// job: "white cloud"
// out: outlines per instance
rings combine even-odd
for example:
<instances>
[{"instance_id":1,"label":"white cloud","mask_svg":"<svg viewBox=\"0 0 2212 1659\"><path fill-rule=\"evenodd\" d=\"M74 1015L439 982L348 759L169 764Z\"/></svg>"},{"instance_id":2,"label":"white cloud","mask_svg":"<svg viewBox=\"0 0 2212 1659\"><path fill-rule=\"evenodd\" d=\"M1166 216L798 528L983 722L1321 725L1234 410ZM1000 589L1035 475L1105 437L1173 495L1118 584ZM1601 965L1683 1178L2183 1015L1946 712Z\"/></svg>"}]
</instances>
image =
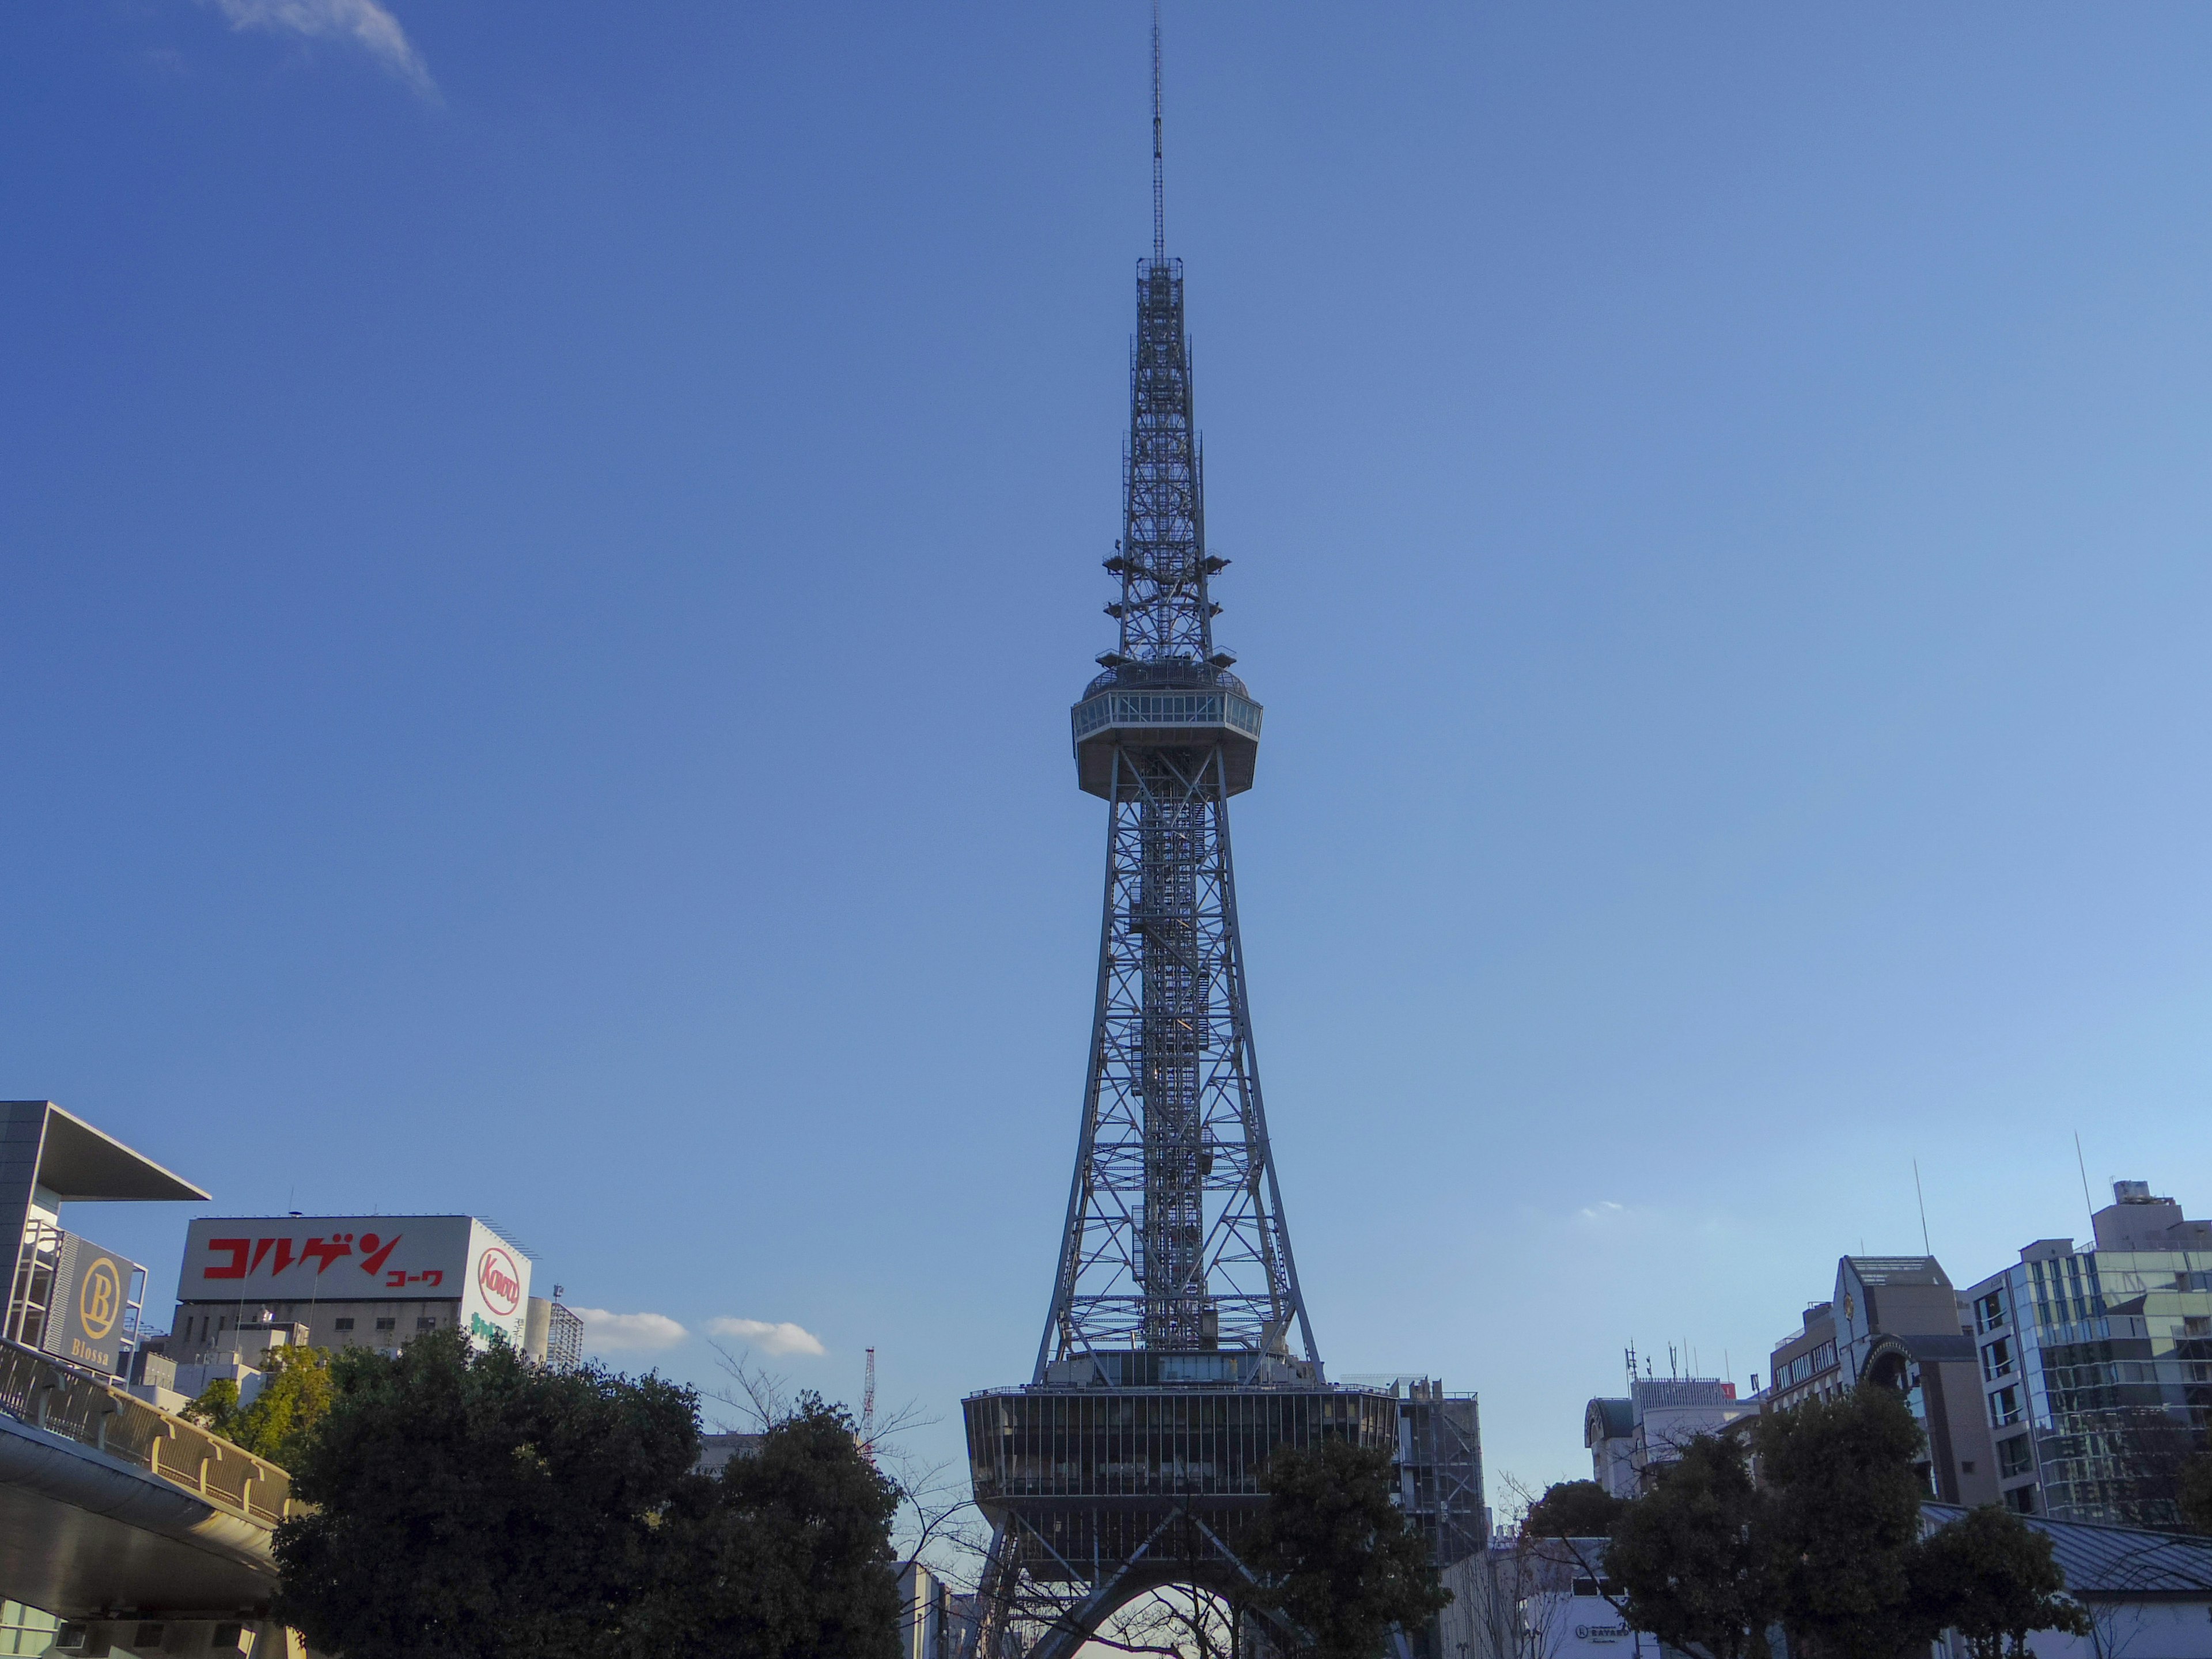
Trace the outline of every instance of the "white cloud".
<instances>
[{"instance_id":1,"label":"white cloud","mask_svg":"<svg viewBox=\"0 0 2212 1659\"><path fill-rule=\"evenodd\" d=\"M426 97L434 98L437 91L423 62L395 17L375 0L202 0L214 5L236 30L258 29L313 39L339 39L355 43Z\"/></svg>"},{"instance_id":2,"label":"white cloud","mask_svg":"<svg viewBox=\"0 0 2212 1659\"><path fill-rule=\"evenodd\" d=\"M1600 1200L1594 1205L1583 1207L1577 1212L1579 1218L1587 1220L1601 1220L1611 1216L1625 1212L1626 1206L1612 1200Z\"/></svg>"},{"instance_id":3,"label":"white cloud","mask_svg":"<svg viewBox=\"0 0 2212 1659\"><path fill-rule=\"evenodd\" d=\"M750 1319L717 1317L710 1321L708 1328L714 1334L740 1340L775 1355L803 1354L821 1357L826 1351L819 1339L796 1323L787 1322L774 1323Z\"/></svg>"},{"instance_id":4,"label":"white cloud","mask_svg":"<svg viewBox=\"0 0 2212 1659\"><path fill-rule=\"evenodd\" d=\"M666 1349L684 1341L689 1334L684 1327L671 1317L654 1312L620 1313L581 1306L573 1310L583 1322L585 1346L595 1351Z\"/></svg>"}]
</instances>

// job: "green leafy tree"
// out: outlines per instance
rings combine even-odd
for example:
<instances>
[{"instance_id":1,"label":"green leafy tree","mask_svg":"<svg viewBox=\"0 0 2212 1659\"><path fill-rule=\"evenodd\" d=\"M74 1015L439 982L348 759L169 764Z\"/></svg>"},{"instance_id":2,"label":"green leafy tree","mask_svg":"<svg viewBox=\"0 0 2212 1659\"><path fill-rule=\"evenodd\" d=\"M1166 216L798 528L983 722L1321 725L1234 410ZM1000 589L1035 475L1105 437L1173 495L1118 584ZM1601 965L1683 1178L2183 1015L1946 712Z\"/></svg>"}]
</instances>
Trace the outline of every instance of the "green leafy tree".
<instances>
[{"instance_id":1,"label":"green leafy tree","mask_svg":"<svg viewBox=\"0 0 2212 1659\"><path fill-rule=\"evenodd\" d=\"M2027 1634L2051 1629L2085 1636L2092 1633L2089 1617L2081 1605L2063 1596L2064 1576L2056 1562L2051 1540L1999 1505L1984 1505L1926 1538L1916 1548L1909 1571L1927 1624L1958 1631L1976 1659L2028 1659Z\"/></svg>"},{"instance_id":2,"label":"green leafy tree","mask_svg":"<svg viewBox=\"0 0 2212 1659\"><path fill-rule=\"evenodd\" d=\"M296 1473L313 1433L329 1407L333 1392L328 1350L277 1346L268 1353L261 1389L251 1404L240 1408L239 1384L228 1378L216 1378L183 1413L184 1416L262 1458Z\"/></svg>"},{"instance_id":3,"label":"green leafy tree","mask_svg":"<svg viewBox=\"0 0 2212 1659\"><path fill-rule=\"evenodd\" d=\"M1652 1492L1622 1508L1603 1555L1603 1571L1616 1584L1622 1614L1632 1626L1676 1648L1711 1659L1764 1659L1777 1603L1771 1498L1754 1486L1741 1443L1735 1437L1698 1436L1681 1446L1678 1460L1662 1468Z\"/></svg>"},{"instance_id":4,"label":"green leafy tree","mask_svg":"<svg viewBox=\"0 0 2212 1659\"><path fill-rule=\"evenodd\" d=\"M333 1396L299 1457L293 1492L317 1507L278 1526L274 1547L281 1578L274 1611L318 1650L358 1659L576 1659L605 1654L653 1577L655 1534L697 1454L695 1399L689 1390L654 1377L630 1380L591 1368L560 1374L533 1366L501 1343L479 1353L458 1332L439 1331L417 1338L393 1358L362 1347L340 1351L329 1364Z\"/></svg>"},{"instance_id":5,"label":"green leafy tree","mask_svg":"<svg viewBox=\"0 0 2212 1659\"><path fill-rule=\"evenodd\" d=\"M1629 1623L1703 1659L1764 1659L1766 1629L1778 1621L1788 1631L1792 1653L1813 1659L1901 1659L1921 1653L1943 1629L1958 1630L1978 1659L2025 1659L2027 1634L2045 1629L2087 1633L2084 1610L2068 1598L2049 1541L2008 1511L1990 1506L1923 1539L1920 1431L1901 1397L1886 1388L1865 1387L1759 1419L1753 1431L1762 1486L1753 1486L1742 1446L1731 1437L1693 1438L1648 1493L1628 1504L1613 1526L1602 1563Z\"/></svg>"},{"instance_id":6,"label":"green leafy tree","mask_svg":"<svg viewBox=\"0 0 2212 1659\"><path fill-rule=\"evenodd\" d=\"M655 1583L626 1626L623 1651L641 1658L675 1652L742 1659L896 1659L901 1603L891 1564L890 1528L901 1497L861 1451L851 1418L806 1394L787 1417L769 1426L755 1455L732 1458L719 1477L690 1476L680 1483L659 1532Z\"/></svg>"},{"instance_id":7,"label":"green leafy tree","mask_svg":"<svg viewBox=\"0 0 2212 1659\"><path fill-rule=\"evenodd\" d=\"M228 1437L230 1427L240 1414L240 1389L237 1382L229 1378L217 1378L209 1382L201 1393L184 1407L179 1415L209 1429L211 1432Z\"/></svg>"},{"instance_id":8,"label":"green leafy tree","mask_svg":"<svg viewBox=\"0 0 2212 1659\"><path fill-rule=\"evenodd\" d=\"M1248 1559L1263 1581L1255 1602L1273 1608L1312 1635L1315 1659L1375 1659L1393 1627L1416 1631L1450 1602L1450 1594L1441 1588L1431 1551L1392 1501L1392 1462L1387 1451L1359 1448L1342 1440L1328 1440L1309 1449L1281 1449L1270 1460L1263 1482L1268 1501L1254 1530Z\"/></svg>"},{"instance_id":9,"label":"green leafy tree","mask_svg":"<svg viewBox=\"0 0 2212 1659\"><path fill-rule=\"evenodd\" d=\"M1911 1592L1911 1556L1919 1537L1924 1488L1913 1464L1923 1445L1918 1426L1901 1396L1888 1389L1863 1386L1759 1419L1756 1433L1763 1477L1778 1492L1772 1519L1778 1610L1795 1652L1800 1646L1823 1659L1893 1659L1932 1639L1937 1630Z\"/></svg>"},{"instance_id":10,"label":"green leafy tree","mask_svg":"<svg viewBox=\"0 0 2212 1659\"><path fill-rule=\"evenodd\" d=\"M1626 1501L1613 1495L1595 1480L1553 1483L1529 1509L1521 1525L1523 1534L1555 1539L1607 1537L1626 1507Z\"/></svg>"}]
</instances>

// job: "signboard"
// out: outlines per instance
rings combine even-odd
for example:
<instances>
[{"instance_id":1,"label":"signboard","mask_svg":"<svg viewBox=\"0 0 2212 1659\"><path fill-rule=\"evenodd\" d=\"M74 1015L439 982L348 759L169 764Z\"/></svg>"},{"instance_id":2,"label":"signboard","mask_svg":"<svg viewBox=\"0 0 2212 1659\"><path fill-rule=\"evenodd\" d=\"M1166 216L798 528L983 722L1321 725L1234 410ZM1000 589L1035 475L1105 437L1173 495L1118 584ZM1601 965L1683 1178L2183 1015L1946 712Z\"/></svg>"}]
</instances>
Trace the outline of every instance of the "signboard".
<instances>
[{"instance_id":1,"label":"signboard","mask_svg":"<svg viewBox=\"0 0 2212 1659\"><path fill-rule=\"evenodd\" d=\"M520 1347L526 1322L530 1263L521 1252L474 1218L461 1215L198 1219L191 1223L177 1297L180 1304L246 1304L251 1310L273 1304L458 1301L459 1326L481 1342L496 1332Z\"/></svg>"},{"instance_id":2,"label":"signboard","mask_svg":"<svg viewBox=\"0 0 2212 1659\"><path fill-rule=\"evenodd\" d=\"M459 1313L459 1324L476 1341L487 1341L495 1334L504 1336L512 1346L521 1348L526 1333L529 1261L478 1223L471 1243L471 1269Z\"/></svg>"},{"instance_id":3,"label":"signboard","mask_svg":"<svg viewBox=\"0 0 2212 1659\"><path fill-rule=\"evenodd\" d=\"M118 1373L124 1346L135 1335L130 1312L142 1267L131 1261L77 1236L56 1231L58 1242L49 1304L40 1344L47 1352L66 1360L112 1375Z\"/></svg>"}]
</instances>

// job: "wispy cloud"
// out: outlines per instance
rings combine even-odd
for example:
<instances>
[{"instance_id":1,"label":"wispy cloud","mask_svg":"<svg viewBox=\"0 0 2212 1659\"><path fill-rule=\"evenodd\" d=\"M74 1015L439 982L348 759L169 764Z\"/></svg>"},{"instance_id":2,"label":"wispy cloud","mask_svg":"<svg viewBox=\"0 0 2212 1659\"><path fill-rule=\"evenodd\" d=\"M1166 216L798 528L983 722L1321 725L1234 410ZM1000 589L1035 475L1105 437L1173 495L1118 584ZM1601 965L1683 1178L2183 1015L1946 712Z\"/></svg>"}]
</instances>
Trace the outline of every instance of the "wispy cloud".
<instances>
[{"instance_id":1,"label":"wispy cloud","mask_svg":"<svg viewBox=\"0 0 2212 1659\"><path fill-rule=\"evenodd\" d=\"M1626 1206L1616 1201L1601 1200L1595 1203L1579 1209L1577 1212L1579 1218L1590 1221L1601 1220L1612 1216L1625 1213Z\"/></svg>"},{"instance_id":2,"label":"wispy cloud","mask_svg":"<svg viewBox=\"0 0 2212 1659\"><path fill-rule=\"evenodd\" d=\"M740 1340L774 1355L803 1354L820 1357L826 1352L820 1340L795 1322L771 1322L750 1319L718 1317L709 1321L709 1331L717 1335Z\"/></svg>"},{"instance_id":3,"label":"wispy cloud","mask_svg":"<svg viewBox=\"0 0 2212 1659\"><path fill-rule=\"evenodd\" d=\"M307 39L334 39L356 45L425 97L435 99L438 93L423 61L396 18L375 0L202 0L219 10L234 29L288 33Z\"/></svg>"},{"instance_id":4,"label":"wispy cloud","mask_svg":"<svg viewBox=\"0 0 2212 1659\"><path fill-rule=\"evenodd\" d=\"M673 1318L654 1312L620 1313L581 1306L573 1310L583 1322L585 1346L595 1351L666 1349L684 1341L689 1334L685 1328Z\"/></svg>"}]
</instances>

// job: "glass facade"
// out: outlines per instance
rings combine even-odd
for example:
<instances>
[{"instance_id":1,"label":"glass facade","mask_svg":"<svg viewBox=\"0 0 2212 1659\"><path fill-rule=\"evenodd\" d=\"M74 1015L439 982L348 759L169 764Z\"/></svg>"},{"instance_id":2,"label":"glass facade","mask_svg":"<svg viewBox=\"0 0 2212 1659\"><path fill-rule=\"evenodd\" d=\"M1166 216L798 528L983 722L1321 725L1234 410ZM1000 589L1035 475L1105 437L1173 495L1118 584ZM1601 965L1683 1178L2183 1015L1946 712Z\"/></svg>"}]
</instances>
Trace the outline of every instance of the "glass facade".
<instances>
[{"instance_id":1,"label":"glass facade","mask_svg":"<svg viewBox=\"0 0 2212 1659\"><path fill-rule=\"evenodd\" d=\"M1186 726L1224 724L1255 739L1260 736L1262 715L1261 707L1247 698L1216 690L1182 691L1112 691L1090 698L1074 707L1073 716L1074 737L1079 740L1111 726Z\"/></svg>"},{"instance_id":2,"label":"glass facade","mask_svg":"<svg viewBox=\"0 0 2212 1659\"><path fill-rule=\"evenodd\" d=\"M54 1616L12 1601L0 1601L0 1656L46 1656L52 1650L60 1624Z\"/></svg>"},{"instance_id":3,"label":"glass facade","mask_svg":"<svg viewBox=\"0 0 2212 1659\"><path fill-rule=\"evenodd\" d=\"M2081 1250L2047 1243L2004 1274L1974 1288L1972 1303L1986 1403L2008 1505L2063 1520L2152 1528L2179 1526L2176 1492L2179 1466L2212 1425L2212 1250Z\"/></svg>"},{"instance_id":4,"label":"glass facade","mask_svg":"<svg viewBox=\"0 0 2212 1659\"><path fill-rule=\"evenodd\" d=\"M1260 1480L1270 1455L1281 1446L1305 1447L1333 1437L1395 1452L1398 1439L1398 1404L1388 1394L1343 1389L1211 1389L1201 1386L1144 1389L1024 1389L972 1396L963 1402L975 1500L985 1511L1012 1510L1021 1516L1025 1565L1033 1577L1055 1578L1097 1561L1127 1559L1160 1519L1159 1498L1172 1499L1218 1540L1209 1544L1202 1529L1177 1546L1208 1557L1221 1541L1230 1544L1264 1500Z\"/></svg>"}]
</instances>

